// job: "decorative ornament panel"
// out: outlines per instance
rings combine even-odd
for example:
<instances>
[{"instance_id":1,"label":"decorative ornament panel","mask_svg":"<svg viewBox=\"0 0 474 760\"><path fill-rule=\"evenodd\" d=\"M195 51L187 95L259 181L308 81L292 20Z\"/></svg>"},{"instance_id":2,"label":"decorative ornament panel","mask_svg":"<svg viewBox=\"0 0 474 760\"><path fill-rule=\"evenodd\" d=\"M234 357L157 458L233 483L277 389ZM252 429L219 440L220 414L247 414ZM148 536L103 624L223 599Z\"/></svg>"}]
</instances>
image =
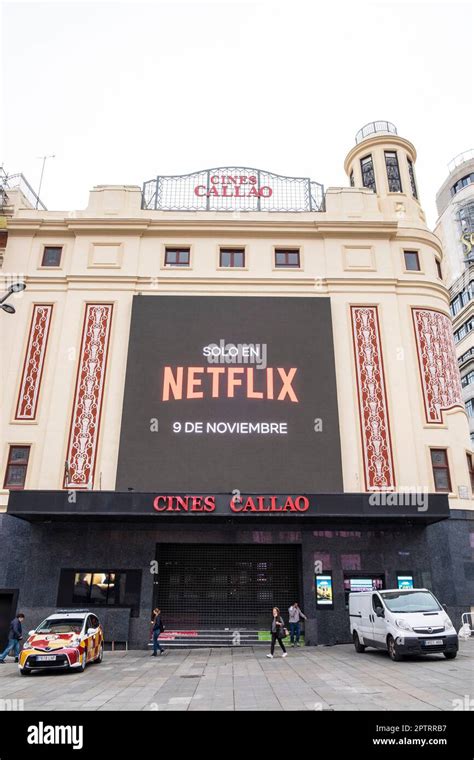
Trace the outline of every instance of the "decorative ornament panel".
<instances>
[{"instance_id":1,"label":"decorative ornament panel","mask_svg":"<svg viewBox=\"0 0 474 760\"><path fill-rule=\"evenodd\" d=\"M34 304L28 342L26 350L15 416L15 420L36 420L39 396L52 315L53 305L41 304Z\"/></svg>"},{"instance_id":2,"label":"decorative ornament panel","mask_svg":"<svg viewBox=\"0 0 474 760\"><path fill-rule=\"evenodd\" d=\"M113 306L112 304L86 304L86 308L72 417L67 456L66 472L64 488L92 488L94 475L104 389Z\"/></svg>"},{"instance_id":3,"label":"decorative ornament panel","mask_svg":"<svg viewBox=\"0 0 474 760\"><path fill-rule=\"evenodd\" d=\"M416 308L412 308L417 347L421 382L424 401L426 421L430 423L443 423L442 412L458 405L464 408L459 370L457 362L451 320L449 316L435 310Z\"/></svg>"},{"instance_id":4,"label":"decorative ornament panel","mask_svg":"<svg viewBox=\"0 0 474 760\"><path fill-rule=\"evenodd\" d=\"M351 311L356 370L364 465L365 484L368 491L391 489L395 487L395 480L390 432L389 416L385 383L381 342L377 306L353 306Z\"/></svg>"}]
</instances>

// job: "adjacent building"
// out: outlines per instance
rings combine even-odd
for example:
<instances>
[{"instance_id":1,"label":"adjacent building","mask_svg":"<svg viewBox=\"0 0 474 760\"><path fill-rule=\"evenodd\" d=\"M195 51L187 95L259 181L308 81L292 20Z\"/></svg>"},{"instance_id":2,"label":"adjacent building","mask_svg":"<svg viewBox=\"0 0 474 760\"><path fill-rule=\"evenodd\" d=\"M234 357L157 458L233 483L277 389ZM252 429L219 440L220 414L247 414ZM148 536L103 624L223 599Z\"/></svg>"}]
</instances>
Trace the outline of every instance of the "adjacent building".
<instances>
[{"instance_id":1,"label":"adjacent building","mask_svg":"<svg viewBox=\"0 0 474 760\"><path fill-rule=\"evenodd\" d=\"M470 150L456 157L449 165L449 175L437 195L437 206L439 217L435 230L442 242L444 254L443 274L450 293L450 308L453 320L453 329L464 400L470 428L471 443L474 443L474 334L472 330L474 323L473 285L474 279L474 151Z\"/></svg>"},{"instance_id":2,"label":"adjacent building","mask_svg":"<svg viewBox=\"0 0 474 760\"><path fill-rule=\"evenodd\" d=\"M3 275L23 278L28 288L15 296L16 315L2 315L2 417L0 542L0 603L4 620L21 606L31 627L56 607L93 606L104 622L106 639L136 647L147 645L151 608L162 607L169 644L246 644L265 636L273 604L284 610L297 598L307 616L306 643L331 644L349 640L348 592L415 585L432 588L457 623L474 605L474 482L469 431L451 326L449 294L441 277L445 261L439 238L428 229L416 186L416 148L388 122L374 122L361 129L344 162L349 186L326 188L308 177L286 177L258 168L226 166L179 176L159 176L139 186L94 186L85 211L47 211L24 203L9 216Z\"/></svg>"}]
</instances>

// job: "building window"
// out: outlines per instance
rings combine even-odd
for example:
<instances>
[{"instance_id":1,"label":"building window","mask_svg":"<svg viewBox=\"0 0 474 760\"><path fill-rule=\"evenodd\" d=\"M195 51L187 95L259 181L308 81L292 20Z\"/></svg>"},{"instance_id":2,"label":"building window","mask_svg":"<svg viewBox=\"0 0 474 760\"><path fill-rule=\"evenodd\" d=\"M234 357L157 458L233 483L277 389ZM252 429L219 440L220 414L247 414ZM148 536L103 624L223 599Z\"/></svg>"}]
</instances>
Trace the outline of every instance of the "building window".
<instances>
[{"instance_id":1,"label":"building window","mask_svg":"<svg viewBox=\"0 0 474 760\"><path fill-rule=\"evenodd\" d=\"M415 177L413 163L410 158L407 157L408 169L412 194L415 199L418 199L418 195Z\"/></svg>"},{"instance_id":2,"label":"building window","mask_svg":"<svg viewBox=\"0 0 474 760\"><path fill-rule=\"evenodd\" d=\"M352 170L350 174L350 186L353 187L355 186L354 175L354 171Z\"/></svg>"},{"instance_id":3,"label":"building window","mask_svg":"<svg viewBox=\"0 0 474 760\"><path fill-rule=\"evenodd\" d=\"M465 407L467 414L470 418L474 417L474 399L470 399L465 402Z\"/></svg>"},{"instance_id":4,"label":"building window","mask_svg":"<svg viewBox=\"0 0 474 760\"><path fill-rule=\"evenodd\" d=\"M474 496L474 467L472 454L468 453L466 454L467 460L468 469L470 480L471 490Z\"/></svg>"},{"instance_id":5,"label":"building window","mask_svg":"<svg viewBox=\"0 0 474 760\"><path fill-rule=\"evenodd\" d=\"M387 174L389 192L402 193L402 187L399 167L397 153L393 152L385 151L385 159Z\"/></svg>"},{"instance_id":6,"label":"building window","mask_svg":"<svg viewBox=\"0 0 474 760\"><path fill-rule=\"evenodd\" d=\"M190 262L190 248L176 248L166 247L165 252L165 266L189 266Z\"/></svg>"},{"instance_id":7,"label":"building window","mask_svg":"<svg viewBox=\"0 0 474 760\"><path fill-rule=\"evenodd\" d=\"M461 178L452 186L451 191L451 196L456 194L465 187L473 183L474 183L474 172Z\"/></svg>"},{"instance_id":8,"label":"building window","mask_svg":"<svg viewBox=\"0 0 474 760\"><path fill-rule=\"evenodd\" d=\"M463 233L470 233L474 232L474 202L468 202L463 205L459 210L459 220Z\"/></svg>"},{"instance_id":9,"label":"building window","mask_svg":"<svg viewBox=\"0 0 474 760\"><path fill-rule=\"evenodd\" d=\"M231 268L243 268L245 265L245 249L241 248L237 249L220 248L220 267Z\"/></svg>"},{"instance_id":10,"label":"building window","mask_svg":"<svg viewBox=\"0 0 474 760\"><path fill-rule=\"evenodd\" d=\"M436 492L451 492L451 483L446 449L431 449L431 457L435 489Z\"/></svg>"},{"instance_id":11,"label":"building window","mask_svg":"<svg viewBox=\"0 0 474 760\"><path fill-rule=\"evenodd\" d=\"M438 277L442 280L443 279L442 274L442 272L441 263L439 259L435 257L435 260Z\"/></svg>"},{"instance_id":12,"label":"building window","mask_svg":"<svg viewBox=\"0 0 474 760\"><path fill-rule=\"evenodd\" d=\"M140 602L141 570L107 570L103 571L91 570L77 570L61 569L58 593L58 606L78 606L129 607L138 614Z\"/></svg>"},{"instance_id":13,"label":"building window","mask_svg":"<svg viewBox=\"0 0 474 760\"><path fill-rule=\"evenodd\" d=\"M361 159L360 164L361 164L362 182L363 186L367 188L371 189L376 193L376 187L375 176L372 157L373 156L369 155Z\"/></svg>"},{"instance_id":14,"label":"building window","mask_svg":"<svg viewBox=\"0 0 474 760\"><path fill-rule=\"evenodd\" d=\"M44 267L59 267L61 263L62 247L56 246L46 246L43 251L43 254L41 266Z\"/></svg>"},{"instance_id":15,"label":"building window","mask_svg":"<svg viewBox=\"0 0 474 760\"><path fill-rule=\"evenodd\" d=\"M462 325L459 329L454 332L454 339L455 343L460 342L473 328L473 324L474 320L471 317L467 322Z\"/></svg>"},{"instance_id":16,"label":"building window","mask_svg":"<svg viewBox=\"0 0 474 760\"><path fill-rule=\"evenodd\" d=\"M298 249L275 249L275 267L281 267L300 268L300 253Z\"/></svg>"},{"instance_id":17,"label":"building window","mask_svg":"<svg viewBox=\"0 0 474 760\"><path fill-rule=\"evenodd\" d=\"M405 269L408 271L420 271L419 255L417 251L404 251Z\"/></svg>"},{"instance_id":18,"label":"building window","mask_svg":"<svg viewBox=\"0 0 474 760\"><path fill-rule=\"evenodd\" d=\"M462 387L466 387L474 382L474 370L471 370L465 375L461 378L461 383Z\"/></svg>"},{"instance_id":19,"label":"building window","mask_svg":"<svg viewBox=\"0 0 474 760\"><path fill-rule=\"evenodd\" d=\"M19 490L24 488L26 479L26 475L30 451L30 446L10 446L4 482L4 488L12 490L16 489Z\"/></svg>"}]
</instances>

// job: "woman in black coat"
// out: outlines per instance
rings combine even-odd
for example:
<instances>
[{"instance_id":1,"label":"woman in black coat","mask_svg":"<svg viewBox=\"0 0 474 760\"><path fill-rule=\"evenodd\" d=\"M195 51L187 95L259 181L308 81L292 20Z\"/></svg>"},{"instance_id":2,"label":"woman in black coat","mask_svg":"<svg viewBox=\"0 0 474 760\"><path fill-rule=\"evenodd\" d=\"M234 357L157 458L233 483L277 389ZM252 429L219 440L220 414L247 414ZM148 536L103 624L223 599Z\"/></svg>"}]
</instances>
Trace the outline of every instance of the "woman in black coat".
<instances>
[{"instance_id":1,"label":"woman in black coat","mask_svg":"<svg viewBox=\"0 0 474 760\"><path fill-rule=\"evenodd\" d=\"M286 657L287 653L282 639L285 637L285 625L282 617L281 616L279 608L275 607L273 609L273 615L270 632L271 634L271 653L266 656L273 659L274 654L275 644L277 640L283 652L282 657Z\"/></svg>"}]
</instances>

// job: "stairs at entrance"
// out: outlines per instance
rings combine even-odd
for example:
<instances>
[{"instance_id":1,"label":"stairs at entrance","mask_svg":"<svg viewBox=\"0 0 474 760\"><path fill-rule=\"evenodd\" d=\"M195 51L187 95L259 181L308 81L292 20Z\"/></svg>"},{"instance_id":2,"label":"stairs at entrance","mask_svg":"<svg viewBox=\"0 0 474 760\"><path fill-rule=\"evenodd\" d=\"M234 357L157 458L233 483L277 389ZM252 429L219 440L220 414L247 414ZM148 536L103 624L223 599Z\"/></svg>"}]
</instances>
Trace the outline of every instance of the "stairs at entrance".
<instances>
[{"instance_id":1,"label":"stairs at entrance","mask_svg":"<svg viewBox=\"0 0 474 760\"><path fill-rule=\"evenodd\" d=\"M191 630L178 629L174 630L167 630L160 636L159 640L163 648L206 648L229 647L269 647L270 635L268 631L262 631L246 629L207 629ZM300 637L300 645L304 644L303 637ZM289 643L289 637L284 641Z\"/></svg>"}]
</instances>

